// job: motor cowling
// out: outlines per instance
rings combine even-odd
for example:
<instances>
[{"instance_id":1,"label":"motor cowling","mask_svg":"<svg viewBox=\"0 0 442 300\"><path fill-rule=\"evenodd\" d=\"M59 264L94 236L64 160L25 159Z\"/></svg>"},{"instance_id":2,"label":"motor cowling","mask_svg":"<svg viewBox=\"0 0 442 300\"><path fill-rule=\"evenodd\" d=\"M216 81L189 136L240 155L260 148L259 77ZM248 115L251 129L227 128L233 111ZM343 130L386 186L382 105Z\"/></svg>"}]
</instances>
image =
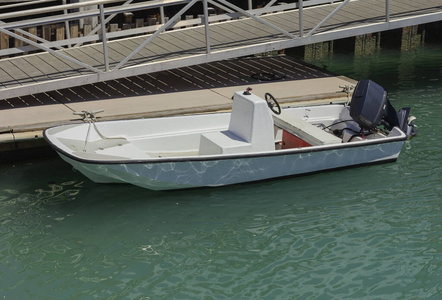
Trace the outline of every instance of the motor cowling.
<instances>
[{"instance_id":1,"label":"motor cowling","mask_svg":"<svg viewBox=\"0 0 442 300\"><path fill-rule=\"evenodd\" d=\"M410 118L410 108L408 107L400 109L398 112L393 107L388 99L388 93L383 87L370 80L362 80L357 83L352 96L350 108L350 115L358 124L362 130L371 130L382 124L386 129L390 130L395 126L400 128L409 137L416 134L413 122L415 118Z\"/></svg>"}]
</instances>

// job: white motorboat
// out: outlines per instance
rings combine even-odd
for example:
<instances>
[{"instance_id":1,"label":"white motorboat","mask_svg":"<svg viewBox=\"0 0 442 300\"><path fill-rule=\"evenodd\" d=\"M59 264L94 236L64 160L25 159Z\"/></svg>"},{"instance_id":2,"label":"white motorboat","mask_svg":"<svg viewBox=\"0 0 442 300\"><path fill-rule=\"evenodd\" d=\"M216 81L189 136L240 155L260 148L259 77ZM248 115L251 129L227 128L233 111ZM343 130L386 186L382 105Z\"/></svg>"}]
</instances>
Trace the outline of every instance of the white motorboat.
<instances>
[{"instance_id":1,"label":"white motorboat","mask_svg":"<svg viewBox=\"0 0 442 300\"><path fill-rule=\"evenodd\" d=\"M357 84L353 93L350 106L343 104L335 104L281 109L274 97L267 92L264 100L248 90L235 93L231 113L220 113L132 120L95 122L94 112L83 112L86 123L65 125L50 128L44 131L45 138L63 159L93 181L100 183L128 183L155 190L160 190L202 187L212 187L257 181L349 167L396 161L404 143L409 137L415 134L413 117L409 117L409 107L396 112L391 105L383 88L370 80L363 80Z\"/></svg>"}]
</instances>

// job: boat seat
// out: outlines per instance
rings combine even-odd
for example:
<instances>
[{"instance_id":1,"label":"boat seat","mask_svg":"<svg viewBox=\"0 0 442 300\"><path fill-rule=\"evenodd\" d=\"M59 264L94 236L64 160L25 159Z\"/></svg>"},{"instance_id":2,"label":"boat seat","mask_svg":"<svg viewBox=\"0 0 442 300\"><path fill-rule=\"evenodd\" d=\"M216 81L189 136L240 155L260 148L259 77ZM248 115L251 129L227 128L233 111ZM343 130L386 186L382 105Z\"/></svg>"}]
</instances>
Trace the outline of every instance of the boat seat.
<instances>
[{"instance_id":1,"label":"boat seat","mask_svg":"<svg viewBox=\"0 0 442 300\"><path fill-rule=\"evenodd\" d=\"M251 143L249 143L227 130L226 131L207 133L202 135L201 138L199 154L201 155L218 154L223 154L243 152L251 148Z\"/></svg>"},{"instance_id":2,"label":"boat seat","mask_svg":"<svg viewBox=\"0 0 442 300\"><path fill-rule=\"evenodd\" d=\"M238 92L234 94L234 98L228 130L206 133L202 134L200 142L199 155L229 154L253 152L270 151L275 149L274 140L274 126L272 117L266 101L255 95Z\"/></svg>"},{"instance_id":3,"label":"boat seat","mask_svg":"<svg viewBox=\"0 0 442 300\"><path fill-rule=\"evenodd\" d=\"M308 122L302 119L292 115L286 112L283 112L279 115L273 115L274 124L289 133L297 136L306 142L313 146L335 144L342 142L341 138L339 138Z\"/></svg>"}]
</instances>

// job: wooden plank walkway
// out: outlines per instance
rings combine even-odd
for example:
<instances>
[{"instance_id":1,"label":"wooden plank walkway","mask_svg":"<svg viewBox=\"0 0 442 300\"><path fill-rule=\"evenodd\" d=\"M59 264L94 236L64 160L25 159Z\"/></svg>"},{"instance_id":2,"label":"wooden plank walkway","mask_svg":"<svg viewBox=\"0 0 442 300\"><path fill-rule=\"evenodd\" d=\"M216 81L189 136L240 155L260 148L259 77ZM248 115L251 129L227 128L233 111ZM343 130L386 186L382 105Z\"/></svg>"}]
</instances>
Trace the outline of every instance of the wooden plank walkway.
<instances>
[{"instance_id":1,"label":"wooden plank walkway","mask_svg":"<svg viewBox=\"0 0 442 300\"><path fill-rule=\"evenodd\" d=\"M356 0L350 2L314 33L310 36L292 39L276 30L251 18L245 18L224 22L209 24L211 53L206 54L205 27L199 26L162 33L125 64L123 68L111 71L118 63L145 41L148 36L141 36L111 41L107 41L110 71L105 72L103 49L102 44L93 44L59 51L102 71L98 73L49 53L41 53L0 60L0 101L16 97L112 80L183 67L270 51L363 34L442 20L442 0L390 0L390 23L385 23L385 0ZM298 10L293 10L263 15L262 19L296 36L299 35ZM306 34L343 2L304 8L304 34Z\"/></svg>"}]
</instances>

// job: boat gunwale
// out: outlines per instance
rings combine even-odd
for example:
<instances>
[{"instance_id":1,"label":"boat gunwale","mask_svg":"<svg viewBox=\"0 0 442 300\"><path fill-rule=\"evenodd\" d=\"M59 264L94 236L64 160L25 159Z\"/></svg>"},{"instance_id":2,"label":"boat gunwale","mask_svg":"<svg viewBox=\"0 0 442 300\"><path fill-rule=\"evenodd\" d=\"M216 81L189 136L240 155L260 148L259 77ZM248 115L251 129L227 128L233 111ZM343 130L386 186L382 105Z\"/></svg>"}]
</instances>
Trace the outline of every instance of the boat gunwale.
<instances>
[{"instance_id":1,"label":"boat gunwale","mask_svg":"<svg viewBox=\"0 0 442 300\"><path fill-rule=\"evenodd\" d=\"M373 145L405 141L409 138L399 129L401 136L388 137L380 139L367 140L328 145L323 145L299 148L284 149L262 152L216 155L194 156L173 157L161 158L154 158L150 157L141 159L122 159L110 160L88 159L76 156L62 149L53 143L47 134L47 128L43 133L44 138L55 151L69 158L81 163L106 165L137 164L149 164L166 163L212 161L253 158L262 157L269 157L286 155L310 153L340 149L362 147Z\"/></svg>"}]
</instances>

